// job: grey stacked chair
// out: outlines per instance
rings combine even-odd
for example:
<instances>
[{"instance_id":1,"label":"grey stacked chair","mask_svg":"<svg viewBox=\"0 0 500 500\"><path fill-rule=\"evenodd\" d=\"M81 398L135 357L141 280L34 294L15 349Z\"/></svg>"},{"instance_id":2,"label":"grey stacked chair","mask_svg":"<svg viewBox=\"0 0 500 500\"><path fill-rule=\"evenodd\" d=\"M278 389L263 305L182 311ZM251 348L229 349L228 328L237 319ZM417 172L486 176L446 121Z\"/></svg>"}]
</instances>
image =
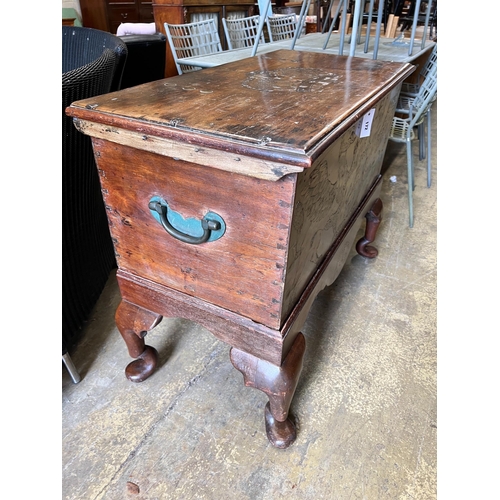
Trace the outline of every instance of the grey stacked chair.
<instances>
[{"instance_id":1,"label":"grey stacked chair","mask_svg":"<svg viewBox=\"0 0 500 500\"><path fill-rule=\"evenodd\" d=\"M409 116L411 110L415 99L419 93L423 81L424 83L428 74L437 68L437 43L433 48L427 60L419 74L416 83L403 83L396 107L396 114ZM419 159L422 160L426 158L426 151L424 138L426 129L425 125L427 124L427 129L428 141L430 141L431 129L431 112L432 106L429 106L426 115L427 120L422 120L418 127L419 149ZM428 169L427 182L428 188L431 184L431 172L430 167ZM436 93L434 100L438 97Z\"/></svg>"},{"instance_id":2,"label":"grey stacked chair","mask_svg":"<svg viewBox=\"0 0 500 500\"><path fill-rule=\"evenodd\" d=\"M297 16L294 14L287 15L277 15L269 16L267 20L270 32L270 41L274 42L282 40L292 39L294 38L298 23L297 22Z\"/></svg>"},{"instance_id":3,"label":"grey stacked chair","mask_svg":"<svg viewBox=\"0 0 500 500\"><path fill-rule=\"evenodd\" d=\"M437 65L437 43L431 51L428 58L425 63L418 75L417 82L412 83L408 83L404 82L401 89L401 96L414 97L418 94L419 89L420 85L425 79L427 75L432 68Z\"/></svg>"},{"instance_id":4,"label":"grey stacked chair","mask_svg":"<svg viewBox=\"0 0 500 500\"><path fill-rule=\"evenodd\" d=\"M418 128L428 114L433 103L437 92L437 67L436 67L428 73L424 82L420 85L419 92L412 102L410 108L408 118L394 117L389 138L390 141L406 144L408 183L409 221L410 228L412 228L414 223L413 197L414 183L414 171L412 149L412 143L418 136L415 132L415 128ZM431 166L431 141L430 126L428 127L427 160L427 172L429 180Z\"/></svg>"},{"instance_id":5,"label":"grey stacked chair","mask_svg":"<svg viewBox=\"0 0 500 500\"><path fill-rule=\"evenodd\" d=\"M222 52L222 48L217 26L213 18L201 21L183 24L172 24L164 23L165 30L170 49L179 75L202 69L198 66L193 66L189 64L189 58L213 53ZM181 60L188 59L185 61Z\"/></svg>"},{"instance_id":6,"label":"grey stacked chair","mask_svg":"<svg viewBox=\"0 0 500 500\"><path fill-rule=\"evenodd\" d=\"M77 130L70 117L66 116L65 109L73 102L119 89L128 51L124 42L112 34L89 28L62 26L62 340L63 360L75 383L81 378L67 353L78 343L82 327L96 303L112 270L116 263L90 138Z\"/></svg>"},{"instance_id":7,"label":"grey stacked chair","mask_svg":"<svg viewBox=\"0 0 500 500\"><path fill-rule=\"evenodd\" d=\"M228 48L230 50L238 48L253 47L257 38L260 16L257 15L247 17L227 19L226 18L222 18L223 25ZM265 43L265 37L262 31L259 43ZM267 18L266 23L268 24Z\"/></svg>"}]
</instances>

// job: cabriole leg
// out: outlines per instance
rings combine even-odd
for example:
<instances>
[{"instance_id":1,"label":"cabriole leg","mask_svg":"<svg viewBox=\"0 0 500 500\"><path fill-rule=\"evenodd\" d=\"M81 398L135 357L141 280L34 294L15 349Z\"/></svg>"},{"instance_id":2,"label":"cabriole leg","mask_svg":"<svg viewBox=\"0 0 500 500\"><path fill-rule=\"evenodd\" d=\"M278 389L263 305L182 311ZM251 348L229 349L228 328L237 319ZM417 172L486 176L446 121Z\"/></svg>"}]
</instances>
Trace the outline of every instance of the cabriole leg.
<instances>
[{"instance_id":1,"label":"cabriole leg","mask_svg":"<svg viewBox=\"0 0 500 500\"><path fill-rule=\"evenodd\" d=\"M281 366L277 366L242 351L232 348L230 352L230 358L233 366L243 374L245 386L258 389L266 393L269 399L265 409L265 416L266 434L271 444L278 448L287 448L296 439L296 430L295 425L288 417L289 408L301 373L303 356L305 351L305 337L299 332L289 352Z\"/></svg>"},{"instance_id":2,"label":"cabriole leg","mask_svg":"<svg viewBox=\"0 0 500 500\"><path fill-rule=\"evenodd\" d=\"M369 212L365 215L366 219L366 223L365 236L358 241L356 245L356 251L361 255L368 258L375 258L378 254L378 250L374 247L368 245L375 240L376 236L381 220L381 214L383 206L381 199L377 197Z\"/></svg>"},{"instance_id":3,"label":"cabriole leg","mask_svg":"<svg viewBox=\"0 0 500 500\"><path fill-rule=\"evenodd\" d=\"M161 322L162 316L153 312L146 310L128 302L122 300L117 309L115 316L115 322L127 346L129 354L132 358L137 358L126 367L125 373L127 378L133 382L142 382L152 374L156 368L158 360L158 352L153 347L145 345L144 337L148 331L152 329Z\"/></svg>"}]
</instances>

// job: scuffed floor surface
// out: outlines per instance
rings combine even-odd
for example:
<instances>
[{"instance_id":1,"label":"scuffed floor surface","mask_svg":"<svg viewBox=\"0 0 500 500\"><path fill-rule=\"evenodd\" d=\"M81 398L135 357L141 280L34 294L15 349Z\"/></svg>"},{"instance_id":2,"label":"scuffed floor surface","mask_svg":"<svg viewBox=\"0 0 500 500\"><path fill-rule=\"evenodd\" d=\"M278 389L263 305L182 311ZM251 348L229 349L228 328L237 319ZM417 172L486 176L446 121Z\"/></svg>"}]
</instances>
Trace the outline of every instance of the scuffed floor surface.
<instances>
[{"instance_id":1,"label":"scuffed floor surface","mask_svg":"<svg viewBox=\"0 0 500 500\"><path fill-rule=\"evenodd\" d=\"M125 379L124 368L131 360L114 322L114 313L120 299L114 273L110 278L77 348L70 354L83 379L74 385L63 366L62 409L62 487L65 500L192 500L271 500L285 499L321 500L428 500L436 498L436 450L437 432L436 409L436 225L436 105L433 109L433 186L426 187L426 161L415 162L415 228L408 228L406 156L404 145L389 143L383 169L383 219L376 242L380 256L370 261L352 252L337 281L318 295L303 330L306 341L304 367L290 411L299 426L297 440L286 450L275 449L269 444L264 431L264 408L268 398L260 391L244 387L242 375L229 362L229 348L200 326L184 319L165 319L147 335L147 342L160 352L160 365L153 377L137 385Z\"/></svg>"}]
</instances>

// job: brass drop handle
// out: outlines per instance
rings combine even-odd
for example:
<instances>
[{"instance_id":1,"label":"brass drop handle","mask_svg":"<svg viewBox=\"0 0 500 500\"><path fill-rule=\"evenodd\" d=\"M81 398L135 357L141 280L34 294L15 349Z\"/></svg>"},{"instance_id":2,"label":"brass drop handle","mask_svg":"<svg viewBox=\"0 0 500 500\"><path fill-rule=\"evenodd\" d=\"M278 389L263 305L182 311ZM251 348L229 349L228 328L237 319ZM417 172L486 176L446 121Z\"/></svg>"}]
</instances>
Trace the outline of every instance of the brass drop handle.
<instances>
[{"instance_id":1,"label":"brass drop handle","mask_svg":"<svg viewBox=\"0 0 500 500\"><path fill-rule=\"evenodd\" d=\"M212 232L219 231L222 229L220 221L205 217L198 221L193 221L193 223L197 223L199 230L201 222L201 228L204 233L200 236L193 236L181 231L173 226L168 219L167 215L169 210L168 206L165 202L163 203L157 199L151 199L148 206L151 211L158 214L160 223L168 234L181 241L186 243L195 245L207 242L212 235Z\"/></svg>"}]
</instances>

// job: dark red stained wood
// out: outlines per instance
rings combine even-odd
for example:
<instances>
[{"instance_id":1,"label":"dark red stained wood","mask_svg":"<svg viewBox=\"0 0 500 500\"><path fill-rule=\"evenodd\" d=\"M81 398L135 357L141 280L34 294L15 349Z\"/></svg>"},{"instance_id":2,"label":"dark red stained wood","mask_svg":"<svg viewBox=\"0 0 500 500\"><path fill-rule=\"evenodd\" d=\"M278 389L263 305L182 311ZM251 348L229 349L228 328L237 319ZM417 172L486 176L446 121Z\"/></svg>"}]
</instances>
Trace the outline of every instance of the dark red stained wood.
<instances>
[{"instance_id":1,"label":"dark red stained wood","mask_svg":"<svg viewBox=\"0 0 500 500\"><path fill-rule=\"evenodd\" d=\"M381 176L379 176L367 195L337 238L281 329L276 330L255 322L236 313L216 306L206 301L181 293L163 285L119 269L117 275L122 298L146 310L139 317L148 317L152 310L165 317L175 317L188 318L205 327L219 339L236 348L259 358L280 366L307 319L307 315L318 293L326 286L332 284L340 272L350 251L355 243L355 238L365 216L377 202L381 187ZM130 328L137 332L143 328L143 322ZM134 343L131 347L127 341L131 355L138 350ZM123 331L125 326L121 320Z\"/></svg>"},{"instance_id":2,"label":"dark red stained wood","mask_svg":"<svg viewBox=\"0 0 500 500\"><path fill-rule=\"evenodd\" d=\"M125 372L128 379L134 382L142 382L152 374L156 368L158 361L158 353L153 347L145 345L144 337L146 332L154 328L162 319L161 315L139 307L124 300L122 300L115 314L115 322L127 346L130 356L136 359L128 365Z\"/></svg>"},{"instance_id":3,"label":"dark red stained wood","mask_svg":"<svg viewBox=\"0 0 500 500\"><path fill-rule=\"evenodd\" d=\"M399 92L400 84L371 107L375 110L370 136L359 138L356 133L356 125L353 125L319 156L311 167L298 174L287 263L285 291L283 301L282 318L284 322L320 263L380 172L386 148L390 128L394 114L394 108Z\"/></svg>"},{"instance_id":4,"label":"dark red stained wood","mask_svg":"<svg viewBox=\"0 0 500 500\"><path fill-rule=\"evenodd\" d=\"M176 291L161 284L156 283L118 269L117 275L120 291L125 300L137 305L147 311L153 310L165 317L174 317L187 318L206 328L219 339L230 345L280 366L283 359L286 354L283 349L283 337L282 332L267 327L242 316L199 299Z\"/></svg>"},{"instance_id":5,"label":"dark red stained wood","mask_svg":"<svg viewBox=\"0 0 500 500\"><path fill-rule=\"evenodd\" d=\"M126 270L233 311L270 327L279 329L289 229L295 180L295 176L287 176L276 182L264 181L172 159L105 141L94 140L94 149L98 157L105 204L119 268ZM200 245L192 245L181 242L169 235L150 213L148 203L153 196L159 196L167 201L170 207L187 218L201 219L209 211L217 213L226 222L226 232L221 239Z\"/></svg>"},{"instance_id":6,"label":"dark red stained wood","mask_svg":"<svg viewBox=\"0 0 500 500\"><path fill-rule=\"evenodd\" d=\"M232 63L230 71L224 71L224 65L150 83L137 87L74 103L68 110L69 115L146 134L179 139L193 144L217 146L222 150L240 152L243 145L248 154L258 157L263 151L274 152L275 156L287 151L308 157L326 137L330 142L362 116L358 113L362 105L378 94L387 92L415 69L410 64L392 63L318 53L281 50ZM304 158L299 164L306 166L311 163Z\"/></svg>"},{"instance_id":7,"label":"dark red stained wood","mask_svg":"<svg viewBox=\"0 0 500 500\"><path fill-rule=\"evenodd\" d=\"M288 418L289 408L300 376L305 348L305 338L301 332L296 337L292 346L281 366L277 366L242 351L232 348L230 352L230 358L233 365L243 374L245 385L263 391L270 398L265 410L266 433L270 442L277 448L286 448L296 439L296 428L292 420Z\"/></svg>"},{"instance_id":8,"label":"dark red stained wood","mask_svg":"<svg viewBox=\"0 0 500 500\"><path fill-rule=\"evenodd\" d=\"M370 245L375 239L381 220L381 214L383 206L382 200L378 199L371 209L366 215L367 223L366 225L365 236L358 241L356 245L356 251L361 255L368 258L375 258L378 254L378 250Z\"/></svg>"},{"instance_id":9,"label":"dark red stained wood","mask_svg":"<svg viewBox=\"0 0 500 500\"><path fill-rule=\"evenodd\" d=\"M202 325L233 348L231 361L244 375L246 384L264 391L271 400L265 411L266 432L272 445L285 448L295 439L296 429L287 414L300 373L305 346L301 330L317 293L336 279L356 241L358 231L367 214L368 228L357 246L361 254L372 258L377 250L367 245L374 240L380 217L381 163L401 82L415 69L410 65L303 52L280 51L74 103L66 112L75 118L77 127L92 138L119 269L117 275L122 298L115 320L134 360L125 371L130 380L142 381L155 371L157 354L142 337L164 317L185 317ZM151 214L148 205L154 195L162 198L183 217L200 219L208 212L216 212L226 222L226 233L218 240L196 245L180 242L169 235ZM376 109L371 136L361 139L355 132L355 123L370 109Z\"/></svg>"}]
</instances>

